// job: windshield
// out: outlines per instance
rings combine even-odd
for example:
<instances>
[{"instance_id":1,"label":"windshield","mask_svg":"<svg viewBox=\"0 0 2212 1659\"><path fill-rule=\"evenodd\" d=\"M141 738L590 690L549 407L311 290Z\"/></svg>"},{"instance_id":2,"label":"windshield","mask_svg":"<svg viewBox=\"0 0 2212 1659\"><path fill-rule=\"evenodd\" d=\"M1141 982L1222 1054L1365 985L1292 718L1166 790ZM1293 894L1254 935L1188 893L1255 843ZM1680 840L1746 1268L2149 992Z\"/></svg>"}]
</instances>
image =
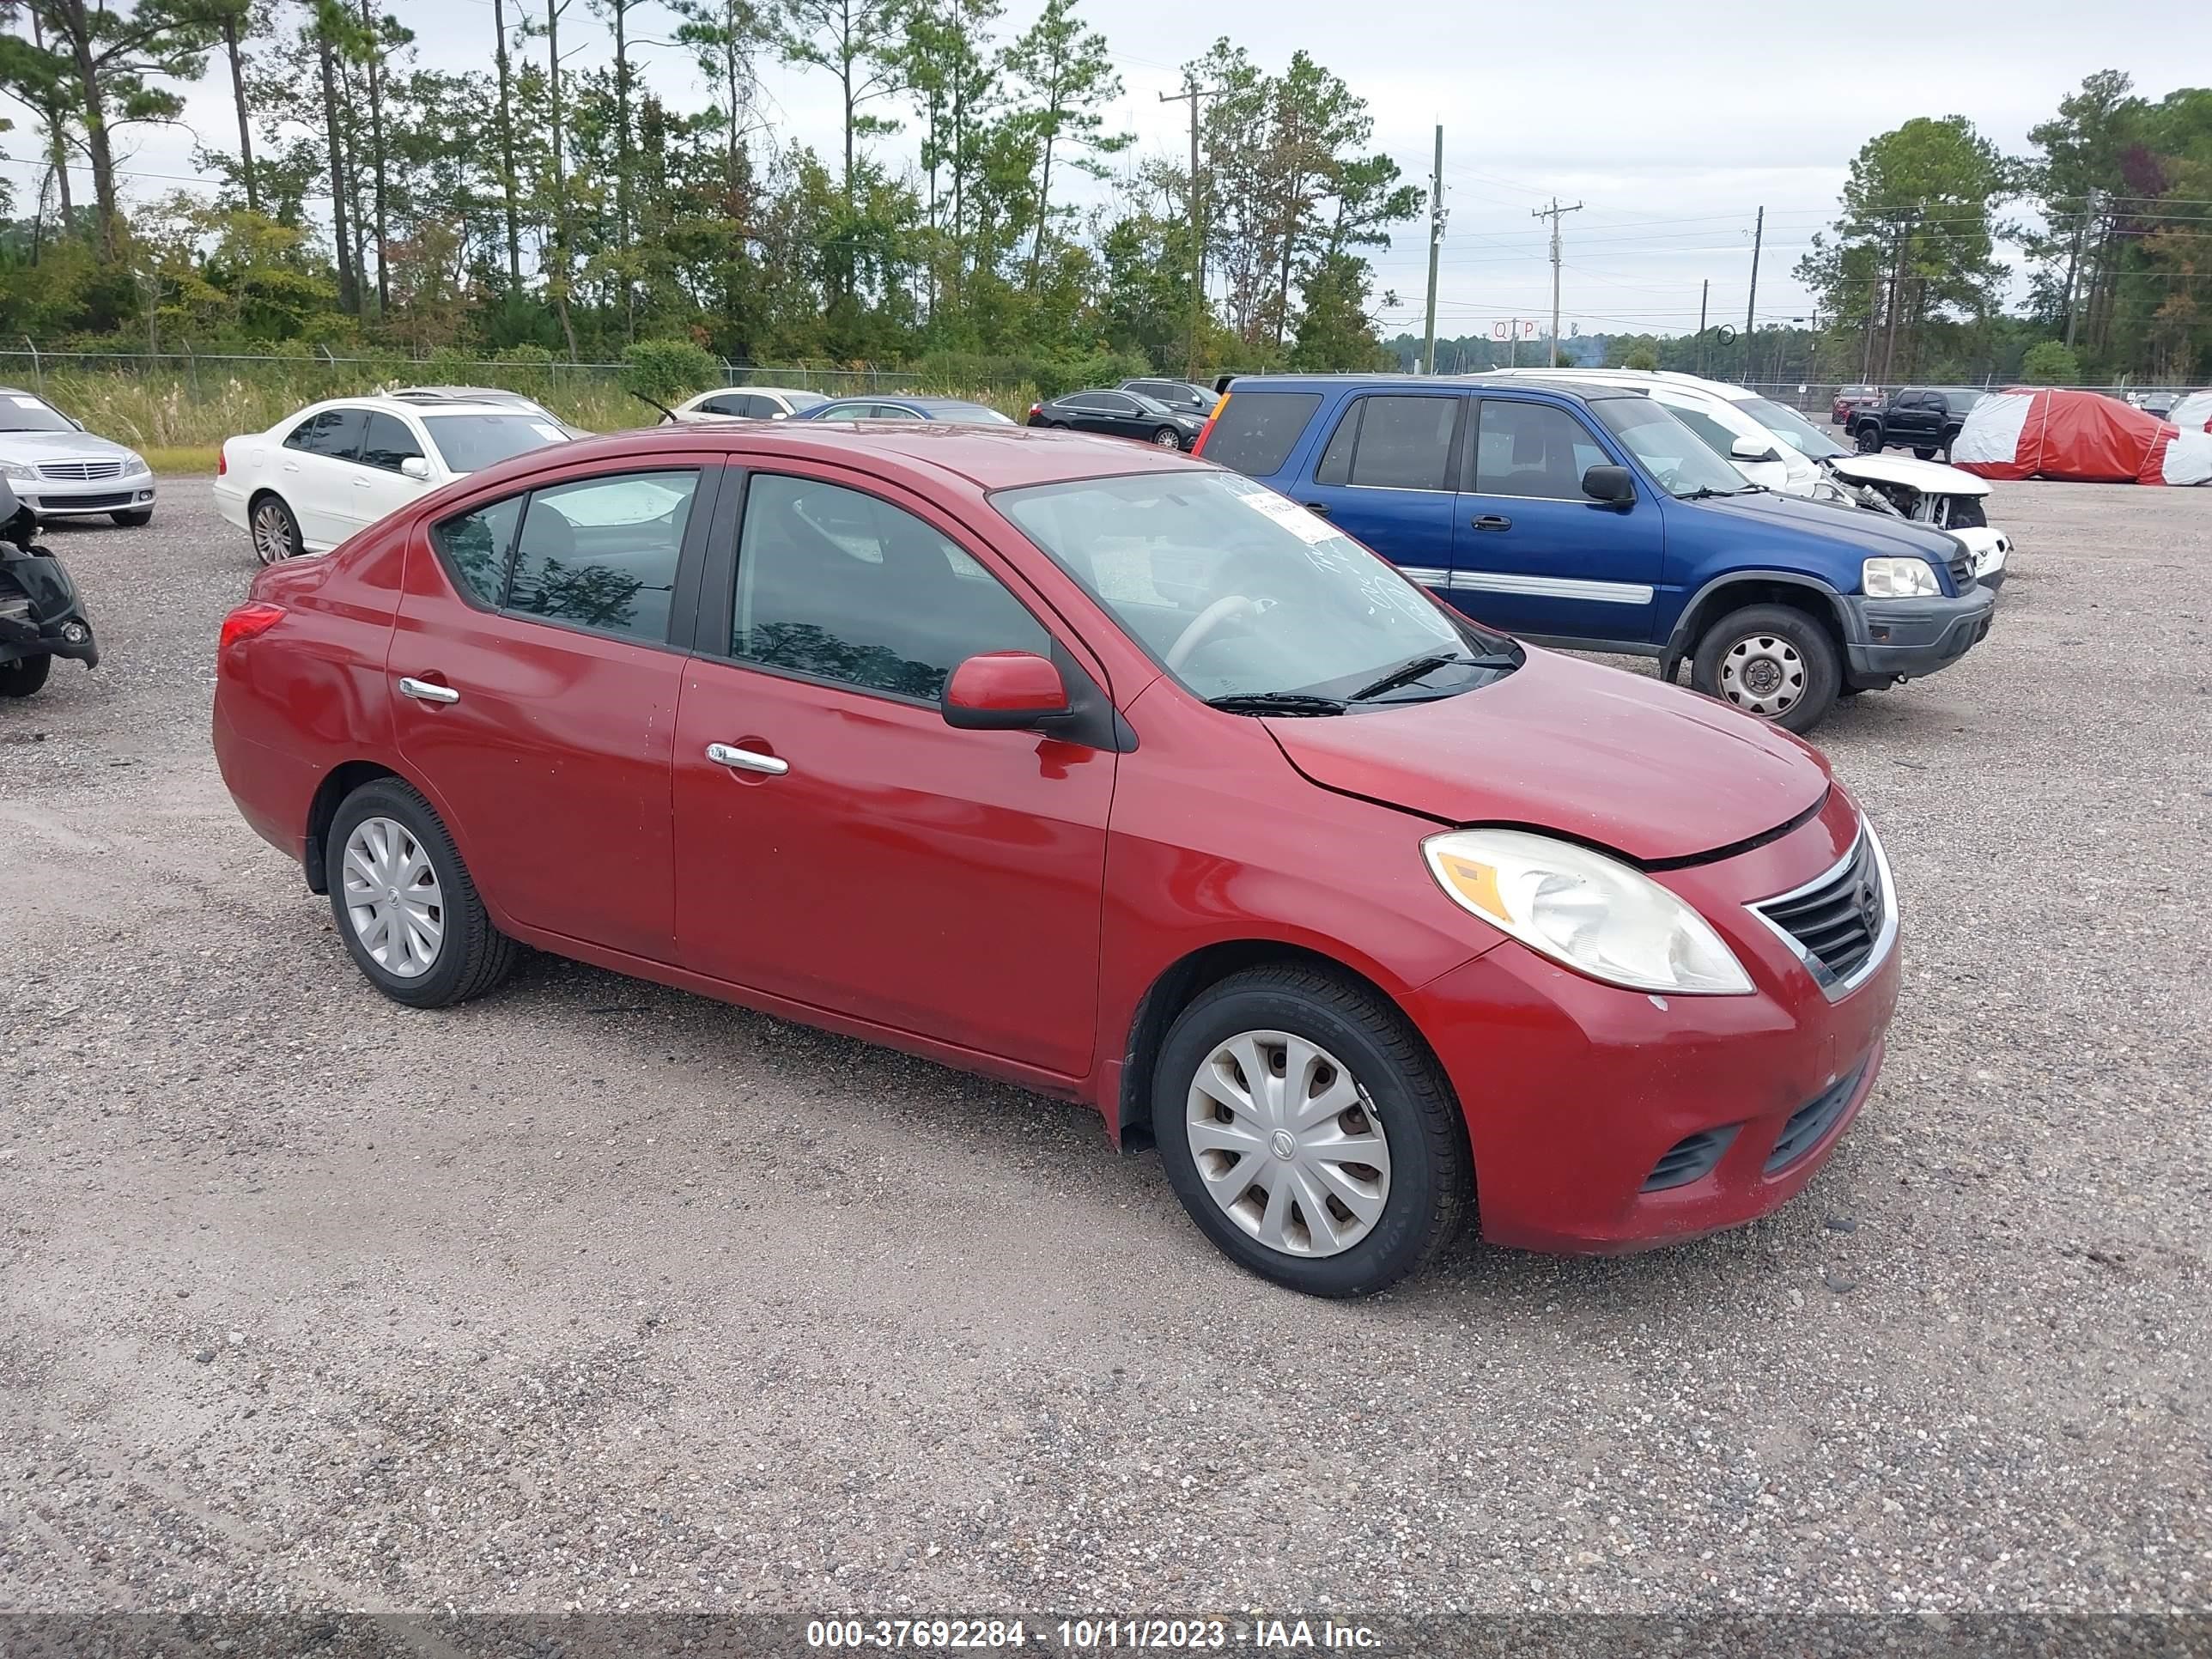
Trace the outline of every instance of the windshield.
<instances>
[{"instance_id":1,"label":"windshield","mask_svg":"<svg viewBox=\"0 0 2212 1659\"><path fill-rule=\"evenodd\" d=\"M1742 477L1668 410L1642 396L1590 398L1589 407L1600 421L1638 459L1660 484L1678 498L1715 494L1735 494L1747 488Z\"/></svg>"},{"instance_id":2,"label":"windshield","mask_svg":"<svg viewBox=\"0 0 2212 1659\"><path fill-rule=\"evenodd\" d=\"M793 390L782 394L791 411L795 413L819 407L830 400L825 395Z\"/></svg>"},{"instance_id":3,"label":"windshield","mask_svg":"<svg viewBox=\"0 0 2212 1659\"><path fill-rule=\"evenodd\" d=\"M1036 486L994 494L994 505L1082 586L1183 685L1205 700L1295 694L1342 699L1429 657L1443 660L1360 707L1431 699L1487 684L1520 659L1513 642L1454 617L1389 565L1308 511L1251 480L1223 473L1179 471Z\"/></svg>"},{"instance_id":4,"label":"windshield","mask_svg":"<svg viewBox=\"0 0 2212 1659\"><path fill-rule=\"evenodd\" d=\"M1846 450L1790 407L1765 398L1736 400L1735 406L1774 434L1810 459L1818 460L1844 454Z\"/></svg>"},{"instance_id":5,"label":"windshield","mask_svg":"<svg viewBox=\"0 0 2212 1659\"><path fill-rule=\"evenodd\" d=\"M447 415L426 416L423 422L448 470L467 474L541 447L565 441L568 434L544 416L517 413L494 415Z\"/></svg>"},{"instance_id":6,"label":"windshield","mask_svg":"<svg viewBox=\"0 0 2212 1659\"><path fill-rule=\"evenodd\" d=\"M994 408L969 403L946 403L929 406L930 417L939 422L962 424L1018 424L1008 416Z\"/></svg>"},{"instance_id":7,"label":"windshield","mask_svg":"<svg viewBox=\"0 0 2212 1659\"><path fill-rule=\"evenodd\" d=\"M15 392L0 398L0 432L65 432L77 429L71 422L38 397Z\"/></svg>"}]
</instances>

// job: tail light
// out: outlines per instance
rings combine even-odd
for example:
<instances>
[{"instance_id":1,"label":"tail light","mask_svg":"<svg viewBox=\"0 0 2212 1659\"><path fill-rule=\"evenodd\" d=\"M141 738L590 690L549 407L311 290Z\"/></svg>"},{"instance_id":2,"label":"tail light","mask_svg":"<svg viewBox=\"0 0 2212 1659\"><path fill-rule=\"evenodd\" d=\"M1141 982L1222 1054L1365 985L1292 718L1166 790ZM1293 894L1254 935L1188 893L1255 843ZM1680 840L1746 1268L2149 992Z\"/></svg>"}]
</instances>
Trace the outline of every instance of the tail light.
<instances>
[{"instance_id":1,"label":"tail light","mask_svg":"<svg viewBox=\"0 0 2212 1659\"><path fill-rule=\"evenodd\" d=\"M1030 417L1034 418L1042 414L1042 406L1041 403L1033 403L1028 412Z\"/></svg>"},{"instance_id":2,"label":"tail light","mask_svg":"<svg viewBox=\"0 0 2212 1659\"><path fill-rule=\"evenodd\" d=\"M219 447L217 459L216 475L219 478L227 473L227 453L225 449Z\"/></svg>"},{"instance_id":3,"label":"tail light","mask_svg":"<svg viewBox=\"0 0 2212 1659\"><path fill-rule=\"evenodd\" d=\"M226 616L221 626L218 650L219 655L228 653L234 646L256 637L267 631L286 615L283 606L264 602L250 602L234 609Z\"/></svg>"}]
</instances>

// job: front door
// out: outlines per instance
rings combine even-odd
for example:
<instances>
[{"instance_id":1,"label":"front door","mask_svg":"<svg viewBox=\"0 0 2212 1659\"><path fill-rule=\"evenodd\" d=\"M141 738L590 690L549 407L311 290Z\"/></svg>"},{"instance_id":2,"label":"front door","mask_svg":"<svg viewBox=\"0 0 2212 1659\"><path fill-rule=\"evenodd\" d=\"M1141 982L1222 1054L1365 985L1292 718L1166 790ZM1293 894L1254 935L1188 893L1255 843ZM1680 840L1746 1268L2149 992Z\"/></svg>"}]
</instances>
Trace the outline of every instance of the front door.
<instances>
[{"instance_id":1,"label":"front door","mask_svg":"<svg viewBox=\"0 0 2212 1659\"><path fill-rule=\"evenodd\" d=\"M1116 757L1027 732L954 730L936 702L951 667L971 654L996 650L1053 651L1054 638L960 527L915 498L857 488L795 465L787 472L753 474L747 485L733 580L707 586L730 596L712 612L702 600L699 653L688 665L676 727L674 773L678 946L684 965L738 986L1073 1078L1092 1066L1105 836Z\"/></svg>"},{"instance_id":2,"label":"front door","mask_svg":"<svg viewBox=\"0 0 2212 1659\"><path fill-rule=\"evenodd\" d=\"M683 576L703 555L708 502L721 467L711 458L670 454L646 468L574 476L444 519L409 550L404 593L386 665L398 747L456 835L477 884L494 906L526 926L665 963L674 951L670 783L672 734L690 629L676 598Z\"/></svg>"},{"instance_id":3,"label":"front door","mask_svg":"<svg viewBox=\"0 0 2212 1659\"><path fill-rule=\"evenodd\" d=\"M1450 585L1453 604L1483 622L1511 633L1596 642L1649 643L1664 548L1662 516L1655 502L1642 498L1626 510L1589 498L1580 483L1589 466L1616 463L1581 416L1563 405L1486 396L1479 404L1466 492L1459 496ZM1685 444L1702 444L1686 428L1674 426Z\"/></svg>"},{"instance_id":4,"label":"front door","mask_svg":"<svg viewBox=\"0 0 2212 1659\"><path fill-rule=\"evenodd\" d=\"M1460 425L1470 400L1455 391L1369 394L1348 402L1306 477L1290 489L1294 499L1401 568L1411 578L1433 588L1443 588L1453 561L1455 486L1452 477Z\"/></svg>"},{"instance_id":5,"label":"front door","mask_svg":"<svg viewBox=\"0 0 2212 1659\"><path fill-rule=\"evenodd\" d=\"M344 532L349 535L414 500L425 491L426 483L407 477L401 469L407 459L424 460L422 445L405 422L386 410L368 411L365 437L341 505L348 521Z\"/></svg>"}]
</instances>

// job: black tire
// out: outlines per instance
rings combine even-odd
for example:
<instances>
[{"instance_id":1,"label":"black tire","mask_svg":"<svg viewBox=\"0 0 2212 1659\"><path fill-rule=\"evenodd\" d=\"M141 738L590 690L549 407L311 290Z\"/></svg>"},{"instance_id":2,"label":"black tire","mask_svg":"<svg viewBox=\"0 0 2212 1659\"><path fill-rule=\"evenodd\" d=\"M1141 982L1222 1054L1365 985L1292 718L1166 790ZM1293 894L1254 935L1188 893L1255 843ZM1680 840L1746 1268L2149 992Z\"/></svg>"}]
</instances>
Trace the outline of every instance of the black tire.
<instances>
[{"instance_id":1,"label":"black tire","mask_svg":"<svg viewBox=\"0 0 2212 1659\"><path fill-rule=\"evenodd\" d=\"M110 516L112 523L119 528L143 528L152 521L154 515L152 508L114 512Z\"/></svg>"},{"instance_id":2,"label":"black tire","mask_svg":"<svg viewBox=\"0 0 2212 1659\"><path fill-rule=\"evenodd\" d=\"M301 556L305 548L296 519L282 498L267 491L252 499L248 505L249 532L258 561L265 565ZM280 556L268 543L272 540L281 541L283 550ZM270 532L266 539L261 532L265 529Z\"/></svg>"},{"instance_id":3,"label":"black tire","mask_svg":"<svg viewBox=\"0 0 2212 1659\"><path fill-rule=\"evenodd\" d=\"M29 696L38 691L48 679L52 660L51 655L41 653L0 665L0 696L19 698Z\"/></svg>"},{"instance_id":4,"label":"black tire","mask_svg":"<svg viewBox=\"0 0 2212 1659\"><path fill-rule=\"evenodd\" d=\"M1377 1291L1427 1265L1457 1234L1474 1206L1472 1159L1461 1110L1440 1066L1401 1012L1351 979L1304 966L1285 964L1248 969L1207 989L1181 1013L1164 1043L1152 1079L1153 1129L1169 1180L1198 1227L1231 1259L1261 1277L1306 1294L1345 1298ZM1247 1031L1279 1031L1305 1038L1339 1059L1361 1087L1390 1149L1390 1180L1381 1214L1364 1237L1337 1255L1294 1255L1263 1245L1230 1218L1206 1191L1186 1127L1192 1082L1215 1047Z\"/></svg>"},{"instance_id":5,"label":"black tire","mask_svg":"<svg viewBox=\"0 0 2212 1659\"><path fill-rule=\"evenodd\" d=\"M520 947L494 927L442 821L419 793L400 780L385 777L359 787L341 803L325 840L325 872L334 920L349 952L368 981L394 1001L418 1008L442 1007L472 999L495 988L509 973ZM441 892L441 943L429 969L406 978L388 971L368 953L351 918L344 896L344 851L348 839L363 821L373 817L394 820L409 832L427 854Z\"/></svg>"},{"instance_id":6,"label":"black tire","mask_svg":"<svg viewBox=\"0 0 2212 1659\"><path fill-rule=\"evenodd\" d=\"M1869 423L1858 428L1854 434L1858 453L1873 454L1880 453L1883 448L1880 427Z\"/></svg>"},{"instance_id":7,"label":"black tire","mask_svg":"<svg viewBox=\"0 0 2212 1659\"><path fill-rule=\"evenodd\" d=\"M1759 605L1742 608L1717 619L1701 635L1692 661L1692 688L1800 735L1813 730L1832 709L1844 683L1839 654L1832 637L1815 617L1787 605ZM1756 685L1723 690L1723 662L1741 645L1761 655L1772 651L1778 641L1795 654L1801 677L1793 699L1768 714L1759 708Z\"/></svg>"},{"instance_id":8,"label":"black tire","mask_svg":"<svg viewBox=\"0 0 2212 1659\"><path fill-rule=\"evenodd\" d=\"M1935 447L1917 447L1912 451L1916 458L1923 461L1929 461L1934 459L1938 452Z\"/></svg>"}]
</instances>

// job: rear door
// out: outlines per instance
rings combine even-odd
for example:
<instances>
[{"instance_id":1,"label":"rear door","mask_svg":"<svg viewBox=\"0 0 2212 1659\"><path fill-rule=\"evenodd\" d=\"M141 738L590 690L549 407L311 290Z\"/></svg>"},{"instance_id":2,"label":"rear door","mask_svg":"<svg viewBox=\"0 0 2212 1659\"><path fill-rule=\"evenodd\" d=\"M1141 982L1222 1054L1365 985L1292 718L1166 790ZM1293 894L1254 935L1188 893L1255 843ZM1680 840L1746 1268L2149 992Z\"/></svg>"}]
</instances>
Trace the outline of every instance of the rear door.
<instances>
[{"instance_id":1,"label":"rear door","mask_svg":"<svg viewBox=\"0 0 2212 1659\"><path fill-rule=\"evenodd\" d=\"M1474 414L1466 460L1468 489L1459 497L1450 581L1452 602L1479 619L1509 632L1573 640L1643 643L1651 640L1654 599L1665 548L1662 517L1656 502L1642 499L1626 511L1590 499L1580 482L1589 467L1618 461L1580 414L1563 404L1485 396ZM1703 442L1678 425L1684 443Z\"/></svg>"},{"instance_id":2,"label":"rear door","mask_svg":"<svg viewBox=\"0 0 2212 1659\"><path fill-rule=\"evenodd\" d=\"M326 550L345 538L358 525L352 516L351 489L356 459L366 430L366 410L341 407L325 410L298 424L286 439L278 461L276 487L298 523L303 541L312 549Z\"/></svg>"},{"instance_id":3,"label":"rear door","mask_svg":"<svg viewBox=\"0 0 2212 1659\"><path fill-rule=\"evenodd\" d=\"M1430 586L1443 586L1453 562L1456 495L1455 459L1470 399L1455 390L1370 392L1347 401L1308 468L1308 476L1290 491L1296 500Z\"/></svg>"},{"instance_id":4,"label":"rear door","mask_svg":"<svg viewBox=\"0 0 2212 1659\"><path fill-rule=\"evenodd\" d=\"M672 959L674 928L671 771L673 732L707 521L722 469L720 457L676 451L640 460L604 461L445 518L409 550L406 582L386 661L398 746L460 841L471 872L490 902L520 924L655 961Z\"/></svg>"}]
</instances>

